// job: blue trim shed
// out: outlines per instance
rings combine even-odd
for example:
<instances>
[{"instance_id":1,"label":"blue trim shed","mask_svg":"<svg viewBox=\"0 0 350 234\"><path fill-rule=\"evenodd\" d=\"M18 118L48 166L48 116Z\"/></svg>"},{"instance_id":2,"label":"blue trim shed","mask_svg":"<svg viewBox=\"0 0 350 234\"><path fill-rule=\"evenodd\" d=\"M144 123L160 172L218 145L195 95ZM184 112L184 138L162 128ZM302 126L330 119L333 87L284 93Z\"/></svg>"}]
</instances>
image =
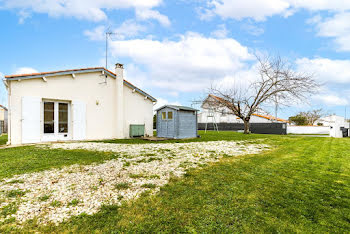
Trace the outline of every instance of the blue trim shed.
<instances>
[{"instance_id":1,"label":"blue trim shed","mask_svg":"<svg viewBox=\"0 0 350 234\"><path fill-rule=\"evenodd\" d=\"M198 137L197 130L197 110L193 108L189 107L172 105L166 105L157 109L157 137L171 138L178 139L189 138L193 138Z\"/></svg>"}]
</instances>

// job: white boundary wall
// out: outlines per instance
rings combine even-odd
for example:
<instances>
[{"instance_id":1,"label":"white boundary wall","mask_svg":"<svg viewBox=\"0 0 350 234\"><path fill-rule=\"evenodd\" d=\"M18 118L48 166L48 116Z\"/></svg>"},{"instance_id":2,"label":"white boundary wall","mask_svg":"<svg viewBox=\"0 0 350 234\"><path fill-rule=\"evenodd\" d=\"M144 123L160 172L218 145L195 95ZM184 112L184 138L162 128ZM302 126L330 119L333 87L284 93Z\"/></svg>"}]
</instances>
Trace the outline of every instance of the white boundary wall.
<instances>
[{"instance_id":1,"label":"white boundary wall","mask_svg":"<svg viewBox=\"0 0 350 234\"><path fill-rule=\"evenodd\" d=\"M330 134L330 127L326 126L287 126L287 134Z\"/></svg>"}]
</instances>

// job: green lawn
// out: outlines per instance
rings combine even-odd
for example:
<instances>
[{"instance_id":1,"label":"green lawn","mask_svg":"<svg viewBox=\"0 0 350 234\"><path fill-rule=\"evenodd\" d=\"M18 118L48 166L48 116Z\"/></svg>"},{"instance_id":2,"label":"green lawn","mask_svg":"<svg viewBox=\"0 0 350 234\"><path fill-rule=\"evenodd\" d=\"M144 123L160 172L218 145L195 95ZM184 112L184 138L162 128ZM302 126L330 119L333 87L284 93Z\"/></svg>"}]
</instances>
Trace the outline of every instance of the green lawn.
<instances>
[{"instance_id":1,"label":"green lawn","mask_svg":"<svg viewBox=\"0 0 350 234\"><path fill-rule=\"evenodd\" d=\"M99 163L119 157L118 154L110 152L94 152L83 150L75 150L67 151L59 149L50 149L40 148L33 146L25 146L13 148L0 149L0 156L1 160L0 169L0 179L18 174L47 170L51 168L61 168L62 166L66 166L74 164L84 164ZM202 136L201 138L182 140L171 140L156 142L152 142L140 139L111 140L107 141L99 141L102 142L112 143L133 144L167 143L201 141L226 140L244 140L249 139L272 138L277 136L261 135L249 135L249 136L233 132L225 132L219 133L212 132L204 133L201 132Z\"/></svg>"},{"instance_id":2,"label":"green lawn","mask_svg":"<svg viewBox=\"0 0 350 234\"><path fill-rule=\"evenodd\" d=\"M7 141L8 137L7 139L7 134L2 134L4 135L0 135L0 146L5 145L6 145Z\"/></svg>"},{"instance_id":3,"label":"green lawn","mask_svg":"<svg viewBox=\"0 0 350 234\"><path fill-rule=\"evenodd\" d=\"M126 232L237 232L249 233L256 232L260 233L265 232L273 233L284 232L315 233L325 232L332 233L349 233L350 226L350 139L345 139L259 135L244 135L239 133L225 132L220 133L210 132L206 134L201 133L202 138L194 140L235 140L264 138L265 142L274 146L274 150L262 154L237 157L229 157L200 169L192 169L184 178L174 179L156 195L151 196L146 194L138 200L118 206L106 206L98 213L92 216L84 215L72 219L58 226L38 226L34 223L29 223L21 230L16 229L10 224L5 224L0 228L0 232L12 231L33 232L76 232L80 233L103 232L107 233ZM0 155L5 161L0 164L0 177L77 163L85 163L98 162L118 156L113 154L82 151L75 151L68 153L62 150L44 150L31 147L0 150ZM125 143L142 143L134 140L123 141Z\"/></svg>"}]
</instances>

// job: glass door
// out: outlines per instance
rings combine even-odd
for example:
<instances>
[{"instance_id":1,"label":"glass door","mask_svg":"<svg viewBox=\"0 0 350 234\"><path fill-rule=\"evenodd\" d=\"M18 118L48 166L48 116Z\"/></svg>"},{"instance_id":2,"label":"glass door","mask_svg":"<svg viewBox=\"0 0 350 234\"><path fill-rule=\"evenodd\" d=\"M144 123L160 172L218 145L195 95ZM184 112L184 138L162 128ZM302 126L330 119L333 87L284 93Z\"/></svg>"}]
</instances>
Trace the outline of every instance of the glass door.
<instances>
[{"instance_id":1,"label":"glass door","mask_svg":"<svg viewBox=\"0 0 350 234\"><path fill-rule=\"evenodd\" d=\"M55 132L55 119L54 102L44 102L44 134L54 134Z\"/></svg>"},{"instance_id":2,"label":"glass door","mask_svg":"<svg viewBox=\"0 0 350 234\"><path fill-rule=\"evenodd\" d=\"M69 135L69 124L70 116L69 118L70 110L70 105L68 102L50 101L43 101L43 135L42 140L47 141L68 140L70 136Z\"/></svg>"},{"instance_id":3,"label":"glass door","mask_svg":"<svg viewBox=\"0 0 350 234\"><path fill-rule=\"evenodd\" d=\"M58 130L59 128L59 133L68 133L68 103L59 103L59 117L58 122L59 120L59 125Z\"/></svg>"}]
</instances>

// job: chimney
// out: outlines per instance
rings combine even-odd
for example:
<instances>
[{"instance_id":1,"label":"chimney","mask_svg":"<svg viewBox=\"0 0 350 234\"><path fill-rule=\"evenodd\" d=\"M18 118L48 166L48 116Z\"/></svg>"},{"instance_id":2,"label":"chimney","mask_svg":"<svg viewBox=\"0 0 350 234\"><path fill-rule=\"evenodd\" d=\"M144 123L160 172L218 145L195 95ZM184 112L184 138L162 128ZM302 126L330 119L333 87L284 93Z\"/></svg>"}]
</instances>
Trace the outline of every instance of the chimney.
<instances>
[{"instance_id":1,"label":"chimney","mask_svg":"<svg viewBox=\"0 0 350 234\"><path fill-rule=\"evenodd\" d=\"M116 109L116 137L120 139L125 138L124 127L124 96L123 92L124 84L123 86L124 80L123 73L124 69L123 68L123 64L117 63L115 67L116 81Z\"/></svg>"}]
</instances>

